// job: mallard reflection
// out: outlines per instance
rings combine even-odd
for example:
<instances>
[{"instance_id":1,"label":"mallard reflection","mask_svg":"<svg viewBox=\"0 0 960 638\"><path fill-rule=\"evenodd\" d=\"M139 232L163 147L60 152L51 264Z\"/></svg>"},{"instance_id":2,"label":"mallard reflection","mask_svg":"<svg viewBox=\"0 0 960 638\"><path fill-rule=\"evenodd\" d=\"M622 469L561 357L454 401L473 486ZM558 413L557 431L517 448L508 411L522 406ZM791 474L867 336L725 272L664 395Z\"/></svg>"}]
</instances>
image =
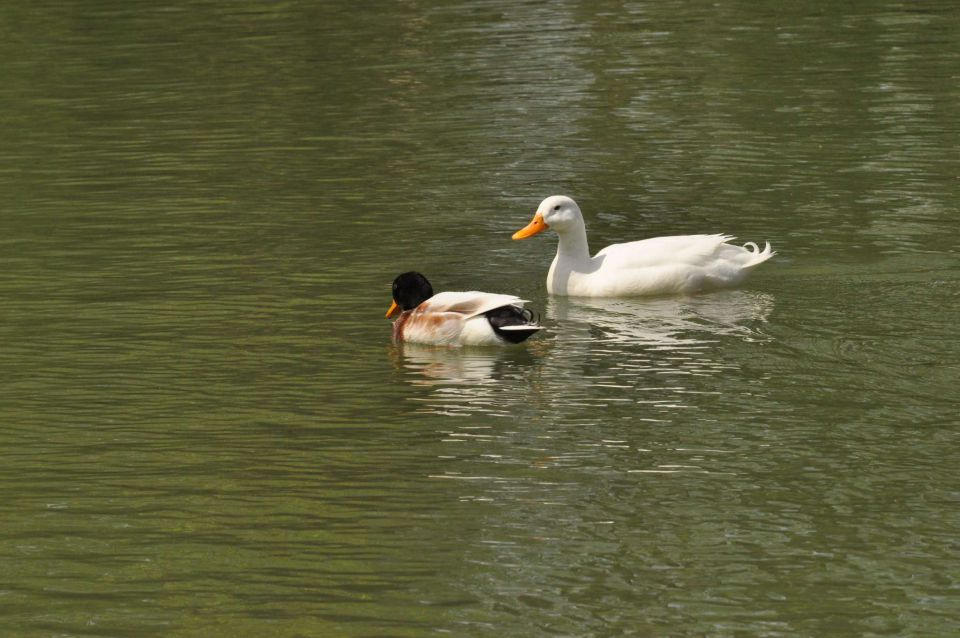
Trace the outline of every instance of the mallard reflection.
<instances>
[{"instance_id":1,"label":"mallard reflection","mask_svg":"<svg viewBox=\"0 0 960 638\"><path fill-rule=\"evenodd\" d=\"M536 394L537 372L545 353L550 349L540 341L535 347L518 349L484 348L457 348L424 346L409 344L393 347L394 362L402 372L406 382L422 390L412 400L421 404L421 411L452 416L479 414L509 418L519 406L529 401L531 393Z\"/></svg>"},{"instance_id":2,"label":"mallard reflection","mask_svg":"<svg viewBox=\"0 0 960 638\"><path fill-rule=\"evenodd\" d=\"M408 379L412 384L425 386L487 383L496 384L506 376L513 376L520 369L533 363L536 359L529 349L518 349L508 350L493 348L456 348L431 346L407 343L393 348L395 362L409 374ZM535 347L531 350L542 350L542 347Z\"/></svg>"}]
</instances>

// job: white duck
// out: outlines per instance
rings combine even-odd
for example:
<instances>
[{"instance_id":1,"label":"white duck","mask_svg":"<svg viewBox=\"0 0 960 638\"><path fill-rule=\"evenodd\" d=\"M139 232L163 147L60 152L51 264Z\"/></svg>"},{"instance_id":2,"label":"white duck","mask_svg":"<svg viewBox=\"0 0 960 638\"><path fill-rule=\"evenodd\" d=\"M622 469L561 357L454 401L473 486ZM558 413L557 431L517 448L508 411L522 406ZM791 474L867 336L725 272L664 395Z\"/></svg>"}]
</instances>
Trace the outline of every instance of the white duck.
<instances>
[{"instance_id":1,"label":"white duck","mask_svg":"<svg viewBox=\"0 0 960 638\"><path fill-rule=\"evenodd\" d=\"M732 237L720 234L659 237L609 246L590 257L583 215L574 200L565 196L551 196L541 202L531 222L513 235L513 239L525 239L550 228L556 231L559 237L558 249L547 276L547 289L550 294L595 297L610 297L690 293L734 286L742 282L753 268L775 255L768 242L762 251L752 242L739 246L727 243Z\"/></svg>"},{"instance_id":2,"label":"white duck","mask_svg":"<svg viewBox=\"0 0 960 638\"><path fill-rule=\"evenodd\" d=\"M393 337L396 342L409 342L436 345L503 345L520 343L541 329L533 312L522 308L523 300L515 296L474 291L464 292L444 292L434 295L430 282L420 273L409 272L399 275L393 282L393 302L385 316L389 318L402 311L393 325Z\"/></svg>"}]
</instances>

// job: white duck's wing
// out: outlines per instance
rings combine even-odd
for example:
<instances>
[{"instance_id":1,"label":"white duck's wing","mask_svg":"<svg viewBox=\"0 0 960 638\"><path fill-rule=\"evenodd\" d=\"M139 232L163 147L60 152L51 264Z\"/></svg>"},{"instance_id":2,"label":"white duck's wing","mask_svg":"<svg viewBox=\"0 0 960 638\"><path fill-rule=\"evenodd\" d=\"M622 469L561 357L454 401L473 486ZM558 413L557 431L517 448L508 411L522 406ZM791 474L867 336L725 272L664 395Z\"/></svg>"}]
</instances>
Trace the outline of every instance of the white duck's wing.
<instances>
[{"instance_id":1,"label":"white duck's wing","mask_svg":"<svg viewBox=\"0 0 960 638\"><path fill-rule=\"evenodd\" d=\"M680 265L702 266L710 263L717 259L727 242L734 237L721 234L713 235L690 235L658 237L639 241L611 245L598 252L595 259L602 258L600 268L604 270L613 269L623 270ZM734 246L729 247L745 250Z\"/></svg>"},{"instance_id":2,"label":"white duck's wing","mask_svg":"<svg viewBox=\"0 0 960 638\"><path fill-rule=\"evenodd\" d=\"M422 303L415 309L414 313L453 313L460 316L464 320L471 318L497 308L510 305L522 306L526 301L515 296L476 291L439 293Z\"/></svg>"},{"instance_id":3,"label":"white duck's wing","mask_svg":"<svg viewBox=\"0 0 960 638\"><path fill-rule=\"evenodd\" d=\"M661 237L611 246L599 253L594 259L599 261L596 273L592 276L589 293L610 296L643 294L688 293L736 285L744 279L753 267L767 260L775 254L768 245L762 252L755 244L747 244L752 248L726 243L734 237L718 234Z\"/></svg>"}]
</instances>

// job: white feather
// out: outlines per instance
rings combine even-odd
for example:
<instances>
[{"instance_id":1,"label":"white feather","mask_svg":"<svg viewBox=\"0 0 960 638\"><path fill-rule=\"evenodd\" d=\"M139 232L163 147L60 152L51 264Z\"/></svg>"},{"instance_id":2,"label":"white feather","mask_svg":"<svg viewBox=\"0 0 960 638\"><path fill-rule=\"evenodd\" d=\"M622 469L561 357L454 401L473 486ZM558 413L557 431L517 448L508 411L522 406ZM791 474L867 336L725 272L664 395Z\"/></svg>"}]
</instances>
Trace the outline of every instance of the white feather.
<instances>
[{"instance_id":1,"label":"white feather","mask_svg":"<svg viewBox=\"0 0 960 638\"><path fill-rule=\"evenodd\" d=\"M425 302L430 312L455 312L462 315L466 318L470 318L497 308L509 305L516 305L521 307L526 301L516 296L476 291L469 291L463 292L449 291L436 294Z\"/></svg>"}]
</instances>

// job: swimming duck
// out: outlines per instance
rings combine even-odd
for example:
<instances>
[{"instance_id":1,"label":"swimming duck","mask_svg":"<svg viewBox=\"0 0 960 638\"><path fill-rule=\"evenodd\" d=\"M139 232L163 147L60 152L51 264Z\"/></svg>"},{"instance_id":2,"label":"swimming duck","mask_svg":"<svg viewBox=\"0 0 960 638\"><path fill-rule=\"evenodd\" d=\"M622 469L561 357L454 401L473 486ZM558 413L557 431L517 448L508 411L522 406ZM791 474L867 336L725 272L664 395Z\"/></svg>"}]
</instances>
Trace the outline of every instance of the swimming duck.
<instances>
[{"instance_id":1,"label":"swimming duck","mask_svg":"<svg viewBox=\"0 0 960 638\"><path fill-rule=\"evenodd\" d=\"M407 272L397 276L393 283L393 302L386 314L387 319L401 313L393 325L393 341L438 345L500 345L521 343L541 328L533 312L522 307L524 300L515 296L474 291L464 292L442 292L435 295L429 281L419 272Z\"/></svg>"},{"instance_id":2,"label":"swimming duck","mask_svg":"<svg viewBox=\"0 0 960 638\"><path fill-rule=\"evenodd\" d=\"M549 228L555 230L559 237L558 250L547 275L547 289L550 294L595 297L608 297L692 293L734 286L742 282L753 269L776 254L767 243L762 252L754 242L739 246L728 243L733 237L721 234L660 237L608 246L591 258L582 213L574 200L565 196L551 196L541 202L531 222L512 236L515 240L528 238Z\"/></svg>"}]
</instances>

